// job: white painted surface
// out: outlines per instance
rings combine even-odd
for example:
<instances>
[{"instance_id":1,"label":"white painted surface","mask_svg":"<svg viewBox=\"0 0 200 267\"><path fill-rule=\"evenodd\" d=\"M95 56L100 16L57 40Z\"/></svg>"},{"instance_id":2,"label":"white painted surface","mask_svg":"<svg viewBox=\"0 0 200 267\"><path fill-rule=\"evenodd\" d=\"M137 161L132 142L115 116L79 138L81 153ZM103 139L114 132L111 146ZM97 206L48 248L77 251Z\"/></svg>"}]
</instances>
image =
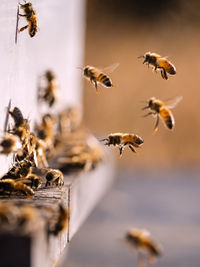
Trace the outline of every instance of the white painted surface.
<instances>
[{"instance_id":1,"label":"white painted surface","mask_svg":"<svg viewBox=\"0 0 200 267\"><path fill-rule=\"evenodd\" d=\"M76 68L82 66L84 45L85 9L85 0L61 0L57 1L53 0L33 0L32 3L37 15L39 27L40 29L33 38L30 38L27 29L18 35L18 42L15 46L15 33L17 8L18 0L1 0L0 9L0 56L1 54L0 66L0 134L2 134L4 118L5 118L5 107L11 97L13 106L18 106L27 117L32 121L37 117L37 108L36 101L38 76L48 68L52 69L57 76L61 91L62 104L73 105L81 105L82 95L82 82L81 71ZM9 160L0 155L0 163L2 167L0 170L0 175L7 170ZM26 25L26 20L22 17L19 21L19 28Z\"/></svg>"}]
</instances>

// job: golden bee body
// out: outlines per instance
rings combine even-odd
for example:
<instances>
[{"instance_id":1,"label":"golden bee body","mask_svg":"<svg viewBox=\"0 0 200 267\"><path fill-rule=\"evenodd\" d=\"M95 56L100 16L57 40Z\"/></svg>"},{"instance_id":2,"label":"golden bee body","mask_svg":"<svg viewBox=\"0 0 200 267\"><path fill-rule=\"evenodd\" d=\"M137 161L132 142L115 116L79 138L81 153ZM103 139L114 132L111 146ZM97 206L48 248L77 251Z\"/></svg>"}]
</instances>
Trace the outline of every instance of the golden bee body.
<instances>
[{"instance_id":1,"label":"golden bee body","mask_svg":"<svg viewBox=\"0 0 200 267\"><path fill-rule=\"evenodd\" d=\"M11 194L13 192L20 192L27 196L29 198L33 196L34 194L34 192L30 187L19 181L16 181L12 179L2 179L4 180L0 180L0 192L7 193L7 194Z\"/></svg>"},{"instance_id":2,"label":"golden bee body","mask_svg":"<svg viewBox=\"0 0 200 267\"><path fill-rule=\"evenodd\" d=\"M36 189L34 190L38 190L41 186L42 185L42 181L41 177L33 173L29 174L26 178L22 179L23 178L17 179L15 179L15 181L19 181L25 184L26 185L31 186L29 187Z\"/></svg>"},{"instance_id":3,"label":"golden bee body","mask_svg":"<svg viewBox=\"0 0 200 267\"><path fill-rule=\"evenodd\" d=\"M143 55L145 56L140 56L144 58L143 64L145 64L145 62L148 66L151 65L153 66L155 71L158 69L161 71L161 75L164 80L168 80L168 76L167 73L169 73L171 75L175 75L176 73L176 69L174 65L165 57L159 56L161 55L154 53L148 52Z\"/></svg>"},{"instance_id":4,"label":"golden bee body","mask_svg":"<svg viewBox=\"0 0 200 267\"><path fill-rule=\"evenodd\" d=\"M15 153L22 149L22 145L18 136L7 133L3 136L3 137L0 143L0 149L1 147L0 153L2 154L6 154Z\"/></svg>"},{"instance_id":5,"label":"golden bee body","mask_svg":"<svg viewBox=\"0 0 200 267\"><path fill-rule=\"evenodd\" d=\"M33 8L32 4L30 2L26 2L28 3L22 4L19 3L20 8L24 11L24 14L19 14L19 16L25 17L28 23L29 24L25 26L20 29L19 32L20 32L28 28L29 33L30 37L34 37L38 29L36 13L34 9Z\"/></svg>"},{"instance_id":6,"label":"golden bee body","mask_svg":"<svg viewBox=\"0 0 200 267\"><path fill-rule=\"evenodd\" d=\"M170 107L172 108L176 106L176 104L182 100L182 96L175 98L171 104L172 105L167 106L165 103L160 100L153 97L148 100L148 106L147 106L142 109L148 109L148 107L151 111L147 114L146 113L145 117L149 115L156 115L157 117L156 123L153 130L155 133L158 129L159 120L159 116L161 117L166 127L170 130L171 130L174 128L175 122L172 112L170 111Z\"/></svg>"},{"instance_id":7,"label":"golden bee body","mask_svg":"<svg viewBox=\"0 0 200 267\"><path fill-rule=\"evenodd\" d=\"M134 148L135 147L137 148L141 146L143 143L144 142L142 138L135 134L123 133L115 133L111 134L106 138L101 141L107 141L104 145L111 146L109 145L118 146L120 151L120 157L122 154L122 152L125 147L126 146L128 145L132 152L136 152Z\"/></svg>"},{"instance_id":8,"label":"golden bee body","mask_svg":"<svg viewBox=\"0 0 200 267\"><path fill-rule=\"evenodd\" d=\"M116 63L108 67L103 70L98 69L98 68L92 66L88 66L84 67L83 71L83 75L91 81L91 83L94 83L96 90L97 93L98 91L98 86L97 88L98 83L99 83L105 87L114 87L110 77L106 74L105 73L106 71L104 70L108 69L106 70L110 72L111 72L120 64Z\"/></svg>"},{"instance_id":9,"label":"golden bee body","mask_svg":"<svg viewBox=\"0 0 200 267\"><path fill-rule=\"evenodd\" d=\"M11 178L13 179L22 178L26 178L32 171L32 167L33 163L29 160L27 159L23 159L25 160L15 162L15 163L10 169L2 178L3 179Z\"/></svg>"},{"instance_id":10,"label":"golden bee body","mask_svg":"<svg viewBox=\"0 0 200 267\"><path fill-rule=\"evenodd\" d=\"M143 229L133 228L128 231L126 235L126 240L137 249L140 251L146 252L147 253L149 257L149 261L162 255L162 248L160 244L153 239L150 233L150 232L145 229Z\"/></svg>"},{"instance_id":11,"label":"golden bee body","mask_svg":"<svg viewBox=\"0 0 200 267\"><path fill-rule=\"evenodd\" d=\"M70 212L65 208L63 204L59 204L59 208L58 215L56 217L55 223L50 228L48 231L49 234L52 234L56 236L59 234L68 227L69 220L70 214Z\"/></svg>"},{"instance_id":12,"label":"golden bee body","mask_svg":"<svg viewBox=\"0 0 200 267\"><path fill-rule=\"evenodd\" d=\"M44 86L40 85L39 84L38 91L38 101L42 101L48 104L49 107L51 107L57 102L59 94L59 89L56 77L54 73L50 70L47 70L43 76L45 84Z\"/></svg>"},{"instance_id":13,"label":"golden bee body","mask_svg":"<svg viewBox=\"0 0 200 267\"><path fill-rule=\"evenodd\" d=\"M54 184L59 187L62 187L64 184L64 178L63 174L60 170L56 169L47 169L47 173L46 173L45 177L47 181L46 180L46 185L45 185L46 187L52 184Z\"/></svg>"}]
</instances>

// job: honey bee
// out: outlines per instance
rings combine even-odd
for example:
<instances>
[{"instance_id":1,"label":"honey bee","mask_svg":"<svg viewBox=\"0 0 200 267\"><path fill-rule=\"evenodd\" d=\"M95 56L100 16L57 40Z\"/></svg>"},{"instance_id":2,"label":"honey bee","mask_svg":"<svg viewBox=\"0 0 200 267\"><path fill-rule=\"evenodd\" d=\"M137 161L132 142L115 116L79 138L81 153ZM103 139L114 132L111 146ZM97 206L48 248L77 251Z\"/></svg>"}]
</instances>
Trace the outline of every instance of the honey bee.
<instances>
[{"instance_id":1,"label":"honey bee","mask_svg":"<svg viewBox=\"0 0 200 267\"><path fill-rule=\"evenodd\" d=\"M33 196L34 195L34 191L28 186L19 181L15 181L12 179L3 179L5 180L0 180L0 192L10 194L13 192L18 192L22 193L28 197L29 198Z\"/></svg>"},{"instance_id":2,"label":"honey bee","mask_svg":"<svg viewBox=\"0 0 200 267\"><path fill-rule=\"evenodd\" d=\"M114 71L114 69L118 67L119 64L117 63L108 67L103 70L101 70L97 68L92 66L88 66L84 67L83 71L83 75L91 81L92 84L93 82L96 89L96 92L98 92L98 86L97 88L98 83L99 83L105 87L114 87L110 78L107 74L103 73L105 72L109 73L113 71Z\"/></svg>"},{"instance_id":3,"label":"honey bee","mask_svg":"<svg viewBox=\"0 0 200 267\"><path fill-rule=\"evenodd\" d=\"M160 244L154 240L153 239L150 233L150 232L145 229L142 229L134 228L130 230L129 230L126 235L126 240L132 245L140 252L141 251L147 253L148 257L149 263L153 263L157 257L161 256L163 252L162 253L162 248Z\"/></svg>"},{"instance_id":4,"label":"honey bee","mask_svg":"<svg viewBox=\"0 0 200 267\"><path fill-rule=\"evenodd\" d=\"M161 75L164 80L168 80L168 76L167 73L172 74L170 75L175 75L176 73L176 69L174 65L165 57L161 57L161 56L155 53L148 52L144 54L144 56L137 57L139 58L143 57L144 59L143 64L146 63L147 63L148 66L151 65L153 66L155 71L158 69L162 70L161 71Z\"/></svg>"},{"instance_id":5,"label":"honey bee","mask_svg":"<svg viewBox=\"0 0 200 267\"><path fill-rule=\"evenodd\" d=\"M39 125L40 124L35 124L35 130L37 137L43 141L46 149L48 150L53 149L54 139L54 133L55 117L50 114L45 114L42 119L42 123Z\"/></svg>"},{"instance_id":6,"label":"honey bee","mask_svg":"<svg viewBox=\"0 0 200 267\"><path fill-rule=\"evenodd\" d=\"M19 208L19 215L18 213L16 225L17 229L23 232L33 232L33 230L35 226L38 222L39 216L38 212L36 208L30 205L23 205L23 206ZM36 227L37 229L37 226Z\"/></svg>"},{"instance_id":7,"label":"honey bee","mask_svg":"<svg viewBox=\"0 0 200 267\"><path fill-rule=\"evenodd\" d=\"M7 133L3 136L1 143L0 141L0 146L1 150L0 153L3 154L16 153L22 149L22 145L20 140L18 136Z\"/></svg>"},{"instance_id":8,"label":"honey bee","mask_svg":"<svg viewBox=\"0 0 200 267\"><path fill-rule=\"evenodd\" d=\"M46 81L46 85L43 87L40 85L38 89L38 101L42 101L46 102L49 106L50 107L52 107L58 99L58 95L59 91L58 90L58 86L57 81L55 75L51 70L47 70L44 75L44 77Z\"/></svg>"},{"instance_id":9,"label":"honey bee","mask_svg":"<svg viewBox=\"0 0 200 267\"><path fill-rule=\"evenodd\" d=\"M46 185L45 185L46 187L52 184L54 184L59 187L62 187L64 184L64 179L63 174L60 170L56 169L48 169L46 174L45 177L47 181L46 180Z\"/></svg>"},{"instance_id":10,"label":"honey bee","mask_svg":"<svg viewBox=\"0 0 200 267\"><path fill-rule=\"evenodd\" d=\"M48 229L49 234L52 234L56 236L68 227L69 222L70 212L69 213L68 209L64 208L63 204L59 204L59 210L58 215L56 219L56 221L54 225L50 227L49 231Z\"/></svg>"},{"instance_id":11,"label":"honey bee","mask_svg":"<svg viewBox=\"0 0 200 267\"><path fill-rule=\"evenodd\" d=\"M18 16L25 17L28 23L29 24L25 26L18 30L19 34L21 32L28 28L29 34L31 38L34 37L38 29L36 13L34 9L33 8L32 4L29 2L28 2L24 4L19 3L19 7L23 10L24 14L19 14L18 12Z\"/></svg>"},{"instance_id":12,"label":"honey bee","mask_svg":"<svg viewBox=\"0 0 200 267\"><path fill-rule=\"evenodd\" d=\"M104 145L111 146L109 145L118 146L120 151L120 156L122 156L123 149L124 149L127 144L128 146L132 152L136 152L137 151L133 148L135 147L137 148L141 146L143 143L144 142L142 138L135 134L123 133L115 133L111 134L106 138L100 141L106 141L108 142Z\"/></svg>"},{"instance_id":13,"label":"honey bee","mask_svg":"<svg viewBox=\"0 0 200 267\"><path fill-rule=\"evenodd\" d=\"M0 222L1 228L7 226L5 227L9 227L11 224L15 224L16 222L16 217L18 213L18 210L14 204L10 202L2 202L1 200L0 205Z\"/></svg>"},{"instance_id":14,"label":"honey bee","mask_svg":"<svg viewBox=\"0 0 200 267\"><path fill-rule=\"evenodd\" d=\"M170 107L171 109L173 108L182 100L182 96L180 96L170 101L169 105L165 105L162 101L153 97L148 100L148 105L142 109L144 110L149 108L151 111L145 115L145 117L151 115L156 115L157 117L153 132L155 133L158 129L159 119L159 117L161 117L166 127L171 130L174 128L175 122L172 112L170 111Z\"/></svg>"},{"instance_id":15,"label":"honey bee","mask_svg":"<svg viewBox=\"0 0 200 267\"><path fill-rule=\"evenodd\" d=\"M21 178L26 178L32 171L33 163L28 159L24 159L24 160L17 162L15 162L15 163L12 167L1 179L5 179L10 178L14 179Z\"/></svg>"},{"instance_id":16,"label":"honey bee","mask_svg":"<svg viewBox=\"0 0 200 267\"><path fill-rule=\"evenodd\" d=\"M17 107L15 107L12 112L10 109L9 113L13 119L15 123L14 127L9 132L12 134L17 135L20 139L22 143L22 147L23 146L27 145L29 139L30 133L30 126L28 120L23 117L21 110Z\"/></svg>"},{"instance_id":17,"label":"honey bee","mask_svg":"<svg viewBox=\"0 0 200 267\"><path fill-rule=\"evenodd\" d=\"M31 187L31 188L35 188L33 189L37 190L41 187L42 183L42 181L41 177L35 174L32 173L30 174L25 178L23 180L22 178L18 179L15 179L15 181L19 181Z\"/></svg>"}]
</instances>

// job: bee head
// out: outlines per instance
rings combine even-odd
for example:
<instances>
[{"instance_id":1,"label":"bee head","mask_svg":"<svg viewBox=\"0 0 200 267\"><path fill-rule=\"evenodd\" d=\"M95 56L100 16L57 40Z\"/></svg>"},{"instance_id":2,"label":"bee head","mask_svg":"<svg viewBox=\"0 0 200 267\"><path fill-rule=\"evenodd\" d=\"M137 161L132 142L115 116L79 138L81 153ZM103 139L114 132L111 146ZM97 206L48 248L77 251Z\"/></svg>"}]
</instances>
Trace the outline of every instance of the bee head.
<instances>
[{"instance_id":1,"label":"bee head","mask_svg":"<svg viewBox=\"0 0 200 267\"><path fill-rule=\"evenodd\" d=\"M144 54L144 59L143 64L147 62L149 62L149 61L151 57L150 53L151 54L152 53L148 52Z\"/></svg>"},{"instance_id":2,"label":"bee head","mask_svg":"<svg viewBox=\"0 0 200 267\"><path fill-rule=\"evenodd\" d=\"M84 68L84 75L87 76L88 76L89 71L89 67L88 66Z\"/></svg>"},{"instance_id":3,"label":"bee head","mask_svg":"<svg viewBox=\"0 0 200 267\"><path fill-rule=\"evenodd\" d=\"M137 135L133 136L135 137L135 143L139 145L143 144L144 142L144 140L140 137Z\"/></svg>"},{"instance_id":4,"label":"bee head","mask_svg":"<svg viewBox=\"0 0 200 267\"><path fill-rule=\"evenodd\" d=\"M148 105L149 107L153 107L152 106L155 99L155 97L151 97L149 100Z\"/></svg>"},{"instance_id":5,"label":"bee head","mask_svg":"<svg viewBox=\"0 0 200 267\"><path fill-rule=\"evenodd\" d=\"M46 77L48 81L52 81L55 77L53 72L51 70L47 70L45 74Z\"/></svg>"}]
</instances>

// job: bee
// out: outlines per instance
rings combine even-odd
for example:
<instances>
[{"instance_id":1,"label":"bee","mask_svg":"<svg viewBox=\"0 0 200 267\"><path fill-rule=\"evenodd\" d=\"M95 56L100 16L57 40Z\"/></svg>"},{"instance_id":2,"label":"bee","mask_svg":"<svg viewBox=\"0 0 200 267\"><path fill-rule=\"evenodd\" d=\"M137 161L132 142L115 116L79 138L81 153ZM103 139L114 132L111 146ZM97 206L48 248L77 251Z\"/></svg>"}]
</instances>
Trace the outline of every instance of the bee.
<instances>
[{"instance_id":1,"label":"bee","mask_svg":"<svg viewBox=\"0 0 200 267\"><path fill-rule=\"evenodd\" d=\"M56 236L68 227L69 222L70 212L69 213L68 209L64 208L63 204L59 204L59 207L58 216L57 216L55 224L48 229L49 234L52 234Z\"/></svg>"},{"instance_id":2,"label":"bee","mask_svg":"<svg viewBox=\"0 0 200 267\"><path fill-rule=\"evenodd\" d=\"M140 252L142 251L143 252L147 253L149 262L152 263L154 262L155 258L156 258L162 255L163 252L160 244L154 240L153 239L150 233L150 232L145 229L142 229L134 228L130 230L129 230L126 235L126 240L132 245Z\"/></svg>"},{"instance_id":3,"label":"bee","mask_svg":"<svg viewBox=\"0 0 200 267\"><path fill-rule=\"evenodd\" d=\"M22 149L22 145L20 140L18 136L7 133L3 136L1 143L0 141L0 146L1 150L0 153L3 154L15 153L21 150Z\"/></svg>"},{"instance_id":4,"label":"bee","mask_svg":"<svg viewBox=\"0 0 200 267\"><path fill-rule=\"evenodd\" d=\"M18 210L14 204L10 202L2 202L1 200L0 205L0 222L1 228L6 226L8 227L12 224L15 224L16 222L16 217L18 213Z\"/></svg>"},{"instance_id":5,"label":"bee","mask_svg":"<svg viewBox=\"0 0 200 267\"><path fill-rule=\"evenodd\" d=\"M107 74L103 73L106 72L110 72L114 71L114 69L118 67L119 64L117 63L108 67L103 70L101 70L97 68L92 66L88 66L84 67L83 71L83 75L91 81L92 84L93 82L96 89L96 92L98 92L98 86L97 88L98 83L99 83L105 87L114 87L110 78Z\"/></svg>"},{"instance_id":6,"label":"bee","mask_svg":"<svg viewBox=\"0 0 200 267\"><path fill-rule=\"evenodd\" d=\"M50 107L51 107L55 104L58 99L58 92L59 94L58 88L59 90L57 82L55 75L51 70L47 70L44 75L44 77L46 81L46 85L43 87L40 85L38 89L38 101L42 101L46 102L49 106Z\"/></svg>"},{"instance_id":7,"label":"bee","mask_svg":"<svg viewBox=\"0 0 200 267\"><path fill-rule=\"evenodd\" d=\"M36 13L34 9L33 8L32 4L29 2L28 2L24 4L19 3L19 7L23 10L24 14L20 14L18 13L19 16L24 17L25 17L28 23L29 24L25 26L18 30L19 34L21 32L28 28L29 34L31 38L34 37L38 29Z\"/></svg>"},{"instance_id":8,"label":"bee","mask_svg":"<svg viewBox=\"0 0 200 267\"><path fill-rule=\"evenodd\" d=\"M54 133L55 117L50 114L45 114L42 119L42 123L40 125L36 124L35 125L35 130L37 137L43 141L46 149L53 149L54 137Z\"/></svg>"},{"instance_id":9,"label":"bee","mask_svg":"<svg viewBox=\"0 0 200 267\"><path fill-rule=\"evenodd\" d=\"M25 178L15 179L15 181L19 181L31 187L31 188L35 188L33 189L37 190L41 187L42 183L42 181L41 177L35 174L32 173L30 174Z\"/></svg>"},{"instance_id":10,"label":"bee","mask_svg":"<svg viewBox=\"0 0 200 267\"><path fill-rule=\"evenodd\" d=\"M29 198L33 196L34 195L34 191L28 186L19 181L16 181L12 179L3 179L5 180L0 180L0 192L10 194L13 192L19 192L24 194L25 195Z\"/></svg>"},{"instance_id":11,"label":"bee","mask_svg":"<svg viewBox=\"0 0 200 267\"><path fill-rule=\"evenodd\" d=\"M28 159L23 159L25 160L15 162L15 163L12 167L1 179L5 179L10 178L14 179L21 178L26 178L32 171L33 163Z\"/></svg>"},{"instance_id":12,"label":"bee","mask_svg":"<svg viewBox=\"0 0 200 267\"><path fill-rule=\"evenodd\" d=\"M148 52L143 55L145 56L139 56L138 58L144 57L143 65L145 63L147 63L148 66L151 65L153 66L155 71L158 69L162 70L161 71L161 76L164 80L168 80L168 76L167 73L169 73L171 75L175 75L176 73L176 69L174 65L165 57L161 57L161 56L155 53Z\"/></svg>"},{"instance_id":13,"label":"bee","mask_svg":"<svg viewBox=\"0 0 200 267\"><path fill-rule=\"evenodd\" d=\"M13 129L9 130L10 133L18 136L20 139L22 143L22 147L23 146L27 145L29 139L30 133L30 127L29 123L27 119L24 119L23 115L21 111L18 107L15 107L12 112L10 109L9 113L13 119L15 123Z\"/></svg>"},{"instance_id":14,"label":"bee","mask_svg":"<svg viewBox=\"0 0 200 267\"><path fill-rule=\"evenodd\" d=\"M165 105L165 103L160 100L153 97L148 100L148 105L142 109L144 110L150 108L148 109L152 110L143 117L146 117L150 115L156 115L157 117L153 132L155 133L158 129L159 119L159 117L161 117L166 127L171 130L174 128L175 122L172 112L171 113L170 108L174 108L182 99L182 96L180 96L170 101L169 105Z\"/></svg>"},{"instance_id":15,"label":"bee","mask_svg":"<svg viewBox=\"0 0 200 267\"><path fill-rule=\"evenodd\" d=\"M63 174L60 170L56 169L48 169L47 173L46 173L45 177L47 181L46 180L46 185L45 185L46 187L52 184L55 184L56 186L61 187L64 185L64 179Z\"/></svg>"},{"instance_id":16,"label":"bee","mask_svg":"<svg viewBox=\"0 0 200 267\"><path fill-rule=\"evenodd\" d=\"M135 147L137 148L141 146L143 143L144 142L142 138L135 134L123 133L115 133L111 134L106 138L100 141L106 141L108 142L104 145L111 146L109 145L118 146L120 151L120 156L122 156L123 149L128 145L128 146L132 152L136 152L137 151L133 148Z\"/></svg>"}]
</instances>

